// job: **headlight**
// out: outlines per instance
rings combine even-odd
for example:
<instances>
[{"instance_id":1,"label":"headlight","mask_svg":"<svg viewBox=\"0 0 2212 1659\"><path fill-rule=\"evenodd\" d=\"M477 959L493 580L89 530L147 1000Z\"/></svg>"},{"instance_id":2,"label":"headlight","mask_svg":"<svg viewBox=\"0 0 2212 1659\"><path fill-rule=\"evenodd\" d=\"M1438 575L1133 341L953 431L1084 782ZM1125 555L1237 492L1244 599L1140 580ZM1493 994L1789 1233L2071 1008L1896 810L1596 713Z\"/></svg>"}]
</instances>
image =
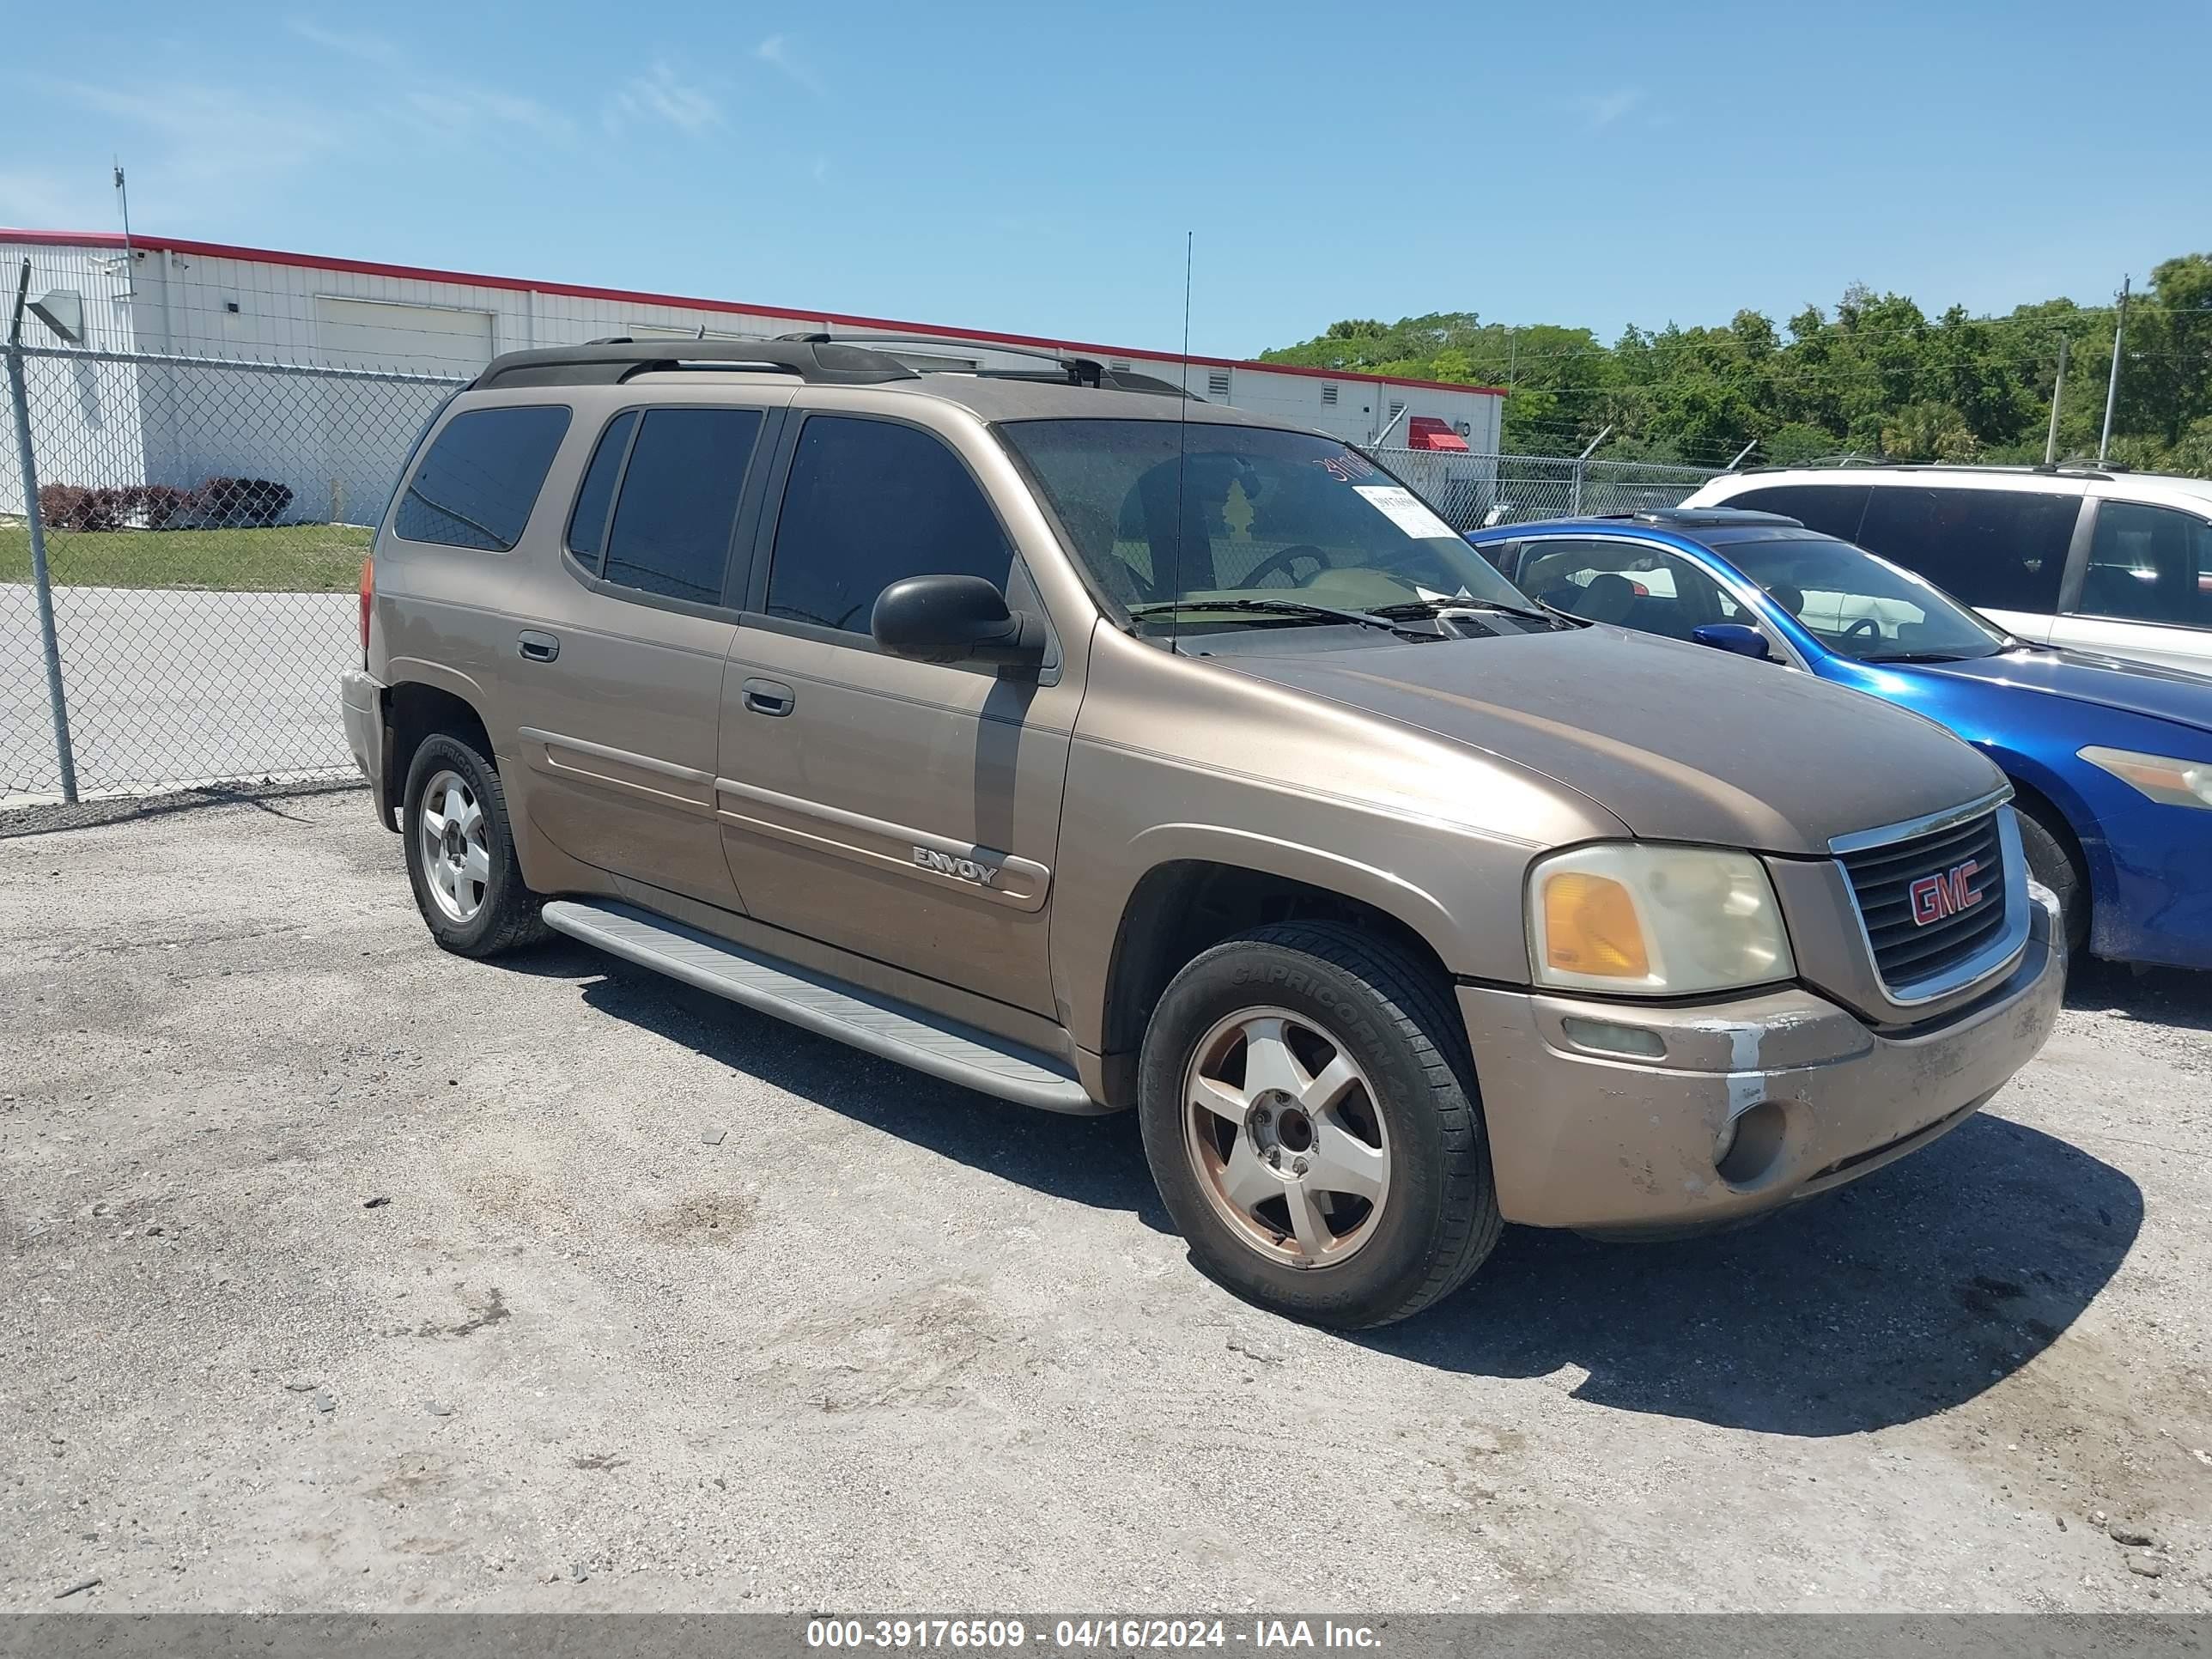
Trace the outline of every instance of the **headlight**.
<instances>
[{"instance_id":1,"label":"headlight","mask_svg":"<svg viewBox=\"0 0 2212 1659\"><path fill-rule=\"evenodd\" d=\"M1614 842L1579 847L1540 860L1532 869L1525 908L1532 970L1538 984L1643 995L1668 996L1765 984L1793 977L1795 966L1771 884L1760 863L1747 853L1681 846Z\"/></svg>"},{"instance_id":2,"label":"headlight","mask_svg":"<svg viewBox=\"0 0 2212 1659\"><path fill-rule=\"evenodd\" d=\"M2080 749L2078 757L2123 780L2153 801L2183 806L2212 808L2212 762L2196 762L2097 746Z\"/></svg>"}]
</instances>

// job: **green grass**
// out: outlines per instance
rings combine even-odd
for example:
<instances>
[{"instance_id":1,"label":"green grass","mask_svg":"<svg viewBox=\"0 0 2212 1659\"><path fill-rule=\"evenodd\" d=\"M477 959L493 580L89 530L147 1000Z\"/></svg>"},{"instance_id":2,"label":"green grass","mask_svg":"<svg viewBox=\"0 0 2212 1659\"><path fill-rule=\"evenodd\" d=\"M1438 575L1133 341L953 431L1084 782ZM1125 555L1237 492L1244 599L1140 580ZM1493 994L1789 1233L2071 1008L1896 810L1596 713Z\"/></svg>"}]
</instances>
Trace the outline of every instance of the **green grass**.
<instances>
[{"instance_id":1,"label":"green grass","mask_svg":"<svg viewBox=\"0 0 2212 1659\"><path fill-rule=\"evenodd\" d=\"M355 590L373 532L367 528L319 525L300 525L254 529L99 532L49 531L46 538L51 579L58 586L274 592L341 592ZM31 574L27 528L16 522L0 525L0 582L26 582Z\"/></svg>"}]
</instances>

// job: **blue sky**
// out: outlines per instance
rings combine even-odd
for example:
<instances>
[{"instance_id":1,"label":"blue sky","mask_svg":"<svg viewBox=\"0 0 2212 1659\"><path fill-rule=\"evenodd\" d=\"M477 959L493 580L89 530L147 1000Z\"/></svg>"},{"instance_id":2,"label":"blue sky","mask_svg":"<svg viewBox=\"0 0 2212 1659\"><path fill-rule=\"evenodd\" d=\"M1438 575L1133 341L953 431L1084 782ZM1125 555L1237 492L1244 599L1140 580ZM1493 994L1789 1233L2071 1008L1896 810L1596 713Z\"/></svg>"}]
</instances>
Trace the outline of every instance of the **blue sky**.
<instances>
[{"instance_id":1,"label":"blue sky","mask_svg":"<svg viewBox=\"0 0 2212 1659\"><path fill-rule=\"evenodd\" d=\"M123 156L137 229L390 261L1166 347L1180 337L1184 230L1197 231L1193 349L1238 356L1316 333L1335 318L1472 308L1491 321L1621 325L1722 321L1746 304L1782 317L1855 281L1984 311L2059 294L2103 304L2124 272L2212 244L2212 131L2204 120L2212 10L2203 0L2144 0L2112 23L2073 5L1485 6L910 4L535 5L511 9L400 3L341 11L122 3L26 12L0 64L0 223L115 228L109 155Z\"/></svg>"}]
</instances>

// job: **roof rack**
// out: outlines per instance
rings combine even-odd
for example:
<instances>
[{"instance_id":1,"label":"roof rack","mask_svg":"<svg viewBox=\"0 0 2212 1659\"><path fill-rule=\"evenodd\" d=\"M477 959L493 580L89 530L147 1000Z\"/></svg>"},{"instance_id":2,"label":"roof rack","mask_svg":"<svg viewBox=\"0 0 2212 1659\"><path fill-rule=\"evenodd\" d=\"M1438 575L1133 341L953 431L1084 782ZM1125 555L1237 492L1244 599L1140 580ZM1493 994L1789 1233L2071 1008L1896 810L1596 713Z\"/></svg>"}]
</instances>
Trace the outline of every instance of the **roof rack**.
<instances>
[{"instance_id":1,"label":"roof rack","mask_svg":"<svg viewBox=\"0 0 2212 1659\"><path fill-rule=\"evenodd\" d=\"M1027 380L1097 388L1195 398L1185 389L1157 377L1125 369L1109 368L1095 358L1046 349L920 332L876 332L836 335L817 331L777 336L779 342L874 347L908 345L947 346L1030 358L1053 364L1057 372L981 368L922 371L967 374L981 378Z\"/></svg>"},{"instance_id":2,"label":"roof rack","mask_svg":"<svg viewBox=\"0 0 2212 1659\"><path fill-rule=\"evenodd\" d=\"M495 358L471 384L474 389L586 384L619 384L641 374L696 367L723 370L788 374L811 384L874 385L920 378L915 370L886 353L817 340L801 342L649 338L615 335L581 344L515 351Z\"/></svg>"},{"instance_id":3,"label":"roof rack","mask_svg":"<svg viewBox=\"0 0 2212 1659\"><path fill-rule=\"evenodd\" d=\"M2061 463L2045 465L1923 461L1881 457L1846 455L1839 457L1822 457L1802 462L1765 464L1739 469L1739 474L1836 470L1878 470L1893 471L1934 471L2001 474L2053 476L2103 481L2126 469L2115 464Z\"/></svg>"}]
</instances>

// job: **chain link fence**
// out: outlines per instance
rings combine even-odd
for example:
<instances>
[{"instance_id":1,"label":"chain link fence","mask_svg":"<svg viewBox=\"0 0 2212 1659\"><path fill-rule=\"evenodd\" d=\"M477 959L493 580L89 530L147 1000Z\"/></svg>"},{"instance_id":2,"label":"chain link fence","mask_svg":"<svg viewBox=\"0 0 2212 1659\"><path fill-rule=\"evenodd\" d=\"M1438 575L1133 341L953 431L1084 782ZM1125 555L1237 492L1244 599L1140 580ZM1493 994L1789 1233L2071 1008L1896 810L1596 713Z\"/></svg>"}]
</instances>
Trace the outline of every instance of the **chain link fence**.
<instances>
[{"instance_id":1,"label":"chain link fence","mask_svg":"<svg viewBox=\"0 0 2212 1659\"><path fill-rule=\"evenodd\" d=\"M358 656L356 582L371 535L415 434L459 380L417 374L16 344L9 349L10 441L0 447L0 799L118 795L215 782L348 775L352 769L336 706L337 674ZM33 575L34 540L42 541L52 629ZM48 675L49 655L58 669L59 712Z\"/></svg>"},{"instance_id":2,"label":"chain link fence","mask_svg":"<svg viewBox=\"0 0 2212 1659\"><path fill-rule=\"evenodd\" d=\"M1568 515L1621 514L1679 504L1718 470L1649 462L1586 460L1568 457L1383 449L1376 456L1457 530Z\"/></svg>"},{"instance_id":3,"label":"chain link fence","mask_svg":"<svg viewBox=\"0 0 2212 1659\"><path fill-rule=\"evenodd\" d=\"M9 441L0 443L0 801L131 794L211 783L350 775L335 688L357 653L356 582L372 532L416 431L460 380L434 375L100 349L9 346ZM1388 450L1380 457L1457 529L1576 513L1614 513L1678 502L1712 473L1697 468L1550 457ZM43 596L33 567L41 550L46 580Z\"/></svg>"}]
</instances>

